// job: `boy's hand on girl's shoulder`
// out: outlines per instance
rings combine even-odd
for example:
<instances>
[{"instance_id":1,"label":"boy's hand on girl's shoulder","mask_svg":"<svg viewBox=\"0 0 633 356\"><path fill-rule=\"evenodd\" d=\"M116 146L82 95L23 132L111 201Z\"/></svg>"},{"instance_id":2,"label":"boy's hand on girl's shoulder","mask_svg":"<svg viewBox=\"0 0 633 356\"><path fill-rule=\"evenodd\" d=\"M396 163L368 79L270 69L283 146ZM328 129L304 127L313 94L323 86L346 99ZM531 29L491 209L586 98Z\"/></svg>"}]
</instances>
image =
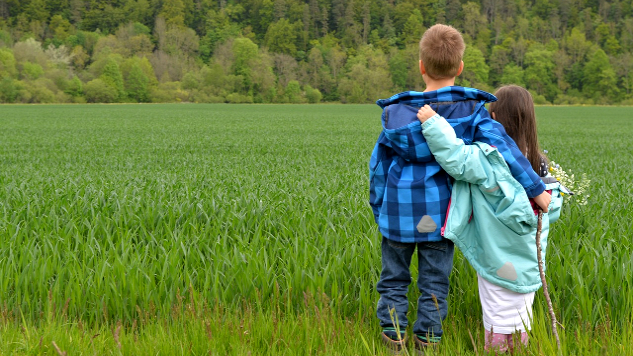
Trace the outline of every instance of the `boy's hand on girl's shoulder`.
<instances>
[{"instance_id":1,"label":"boy's hand on girl's shoulder","mask_svg":"<svg viewBox=\"0 0 633 356\"><path fill-rule=\"evenodd\" d=\"M417 117L420 122L423 123L431 117L435 115L437 113L428 105L424 105L424 106L420 108L417 114Z\"/></svg>"}]
</instances>

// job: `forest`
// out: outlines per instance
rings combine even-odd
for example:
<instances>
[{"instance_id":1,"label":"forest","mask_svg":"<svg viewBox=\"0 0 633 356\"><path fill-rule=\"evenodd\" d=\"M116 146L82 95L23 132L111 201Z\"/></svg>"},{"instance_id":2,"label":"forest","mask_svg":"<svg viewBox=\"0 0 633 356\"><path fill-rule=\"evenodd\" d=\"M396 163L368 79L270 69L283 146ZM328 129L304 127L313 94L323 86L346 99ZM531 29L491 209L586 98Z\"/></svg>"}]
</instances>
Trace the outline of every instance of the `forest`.
<instances>
[{"instance_id":1,"label":"forest","mask_svg":"<svg viewBox=\"0 0 633 356\"><path fill-rule=\"evenodd\" d=\"M418 42L425 29L436 23L450 24L462 32L467 44L464 56L465 69L456 84L491 91L502 84L516 84L528 87L537 104L600 105L633 105L633 0L373 0L0 0L0 103L100 103L131 102L270 103L316 103L320 102L371 103L401 91L425 89L418 71Z\"/></svg>"}]
</instances>

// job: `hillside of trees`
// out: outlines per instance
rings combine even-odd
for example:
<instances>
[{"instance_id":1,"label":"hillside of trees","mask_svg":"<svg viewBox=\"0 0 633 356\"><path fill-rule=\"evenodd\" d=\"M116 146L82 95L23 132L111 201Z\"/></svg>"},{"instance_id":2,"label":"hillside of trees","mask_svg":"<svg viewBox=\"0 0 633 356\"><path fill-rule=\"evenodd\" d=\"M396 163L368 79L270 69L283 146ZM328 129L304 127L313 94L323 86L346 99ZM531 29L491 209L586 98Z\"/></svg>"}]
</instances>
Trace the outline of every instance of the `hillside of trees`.
<instances>
[{"instance_id":1,"label":"hillside of trees","mask_svg":"<svg viewBox=\"0 0 633 356\"><path fill-rule=\"evenodd\" d=\"M418 71L418 41L424 30L435 23L450 24L461 30L466 40L465 69L457 84L492 91L499 85L513 83L528 87L539 104L633 104L633 0L627 0L275 0L0 0L0 103L167 102L294 103L333 101L348 103L368 103L404 90L422 90L424 85Z\"/></svg>"}]
</instances>

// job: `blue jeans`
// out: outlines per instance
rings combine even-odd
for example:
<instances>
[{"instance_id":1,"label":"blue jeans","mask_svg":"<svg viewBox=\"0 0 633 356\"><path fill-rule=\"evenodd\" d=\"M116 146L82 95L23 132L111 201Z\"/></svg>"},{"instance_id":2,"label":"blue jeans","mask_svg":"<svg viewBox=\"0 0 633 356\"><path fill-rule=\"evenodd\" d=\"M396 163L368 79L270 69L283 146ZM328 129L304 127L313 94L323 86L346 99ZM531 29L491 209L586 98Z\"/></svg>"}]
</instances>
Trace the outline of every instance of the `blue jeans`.
<instances>
[{"instance_id":1,"label":"blue jeans","mask_svg":"<svg viewBox=\"0 0 633 356\"><path fill-rule=\"evenodd\" d=\"M417 318L412 329L415 334L438 337L442 335L442 321L446 318L448 309L447 298L449 287L449 276L452 269L454 246L452 241L444 239L438 242L404 243L396 242L383 237L382 242L382 271L377 287L380 297L377 307L377 313L381 327L390 327L396 325L395 319L402 333L406 329L408 322L406 315L408 308L407 291L411 280L410 265L413 254L417 245L418 259L418 288L421 294L418 300ZM395 309L394 315L390 317L390 309Z\"/></svg>"}]
</instances>

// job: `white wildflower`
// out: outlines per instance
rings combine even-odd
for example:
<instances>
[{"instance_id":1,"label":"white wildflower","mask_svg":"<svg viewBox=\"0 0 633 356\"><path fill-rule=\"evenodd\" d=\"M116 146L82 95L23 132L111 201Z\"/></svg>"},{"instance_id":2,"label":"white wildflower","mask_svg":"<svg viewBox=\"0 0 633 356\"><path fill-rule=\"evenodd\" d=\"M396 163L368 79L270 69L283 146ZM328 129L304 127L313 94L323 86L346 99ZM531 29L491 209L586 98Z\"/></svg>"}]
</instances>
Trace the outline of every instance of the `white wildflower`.
<instances>
[{"instance_id":1,"label":"white wildflower","mask_svg":"<svg viewBox=\"0 0 633 356\"><path fill-rule=\"evenodd\" d=\"M591 182L584 173L581 175L580 179L576 179L575 173L570 175L566 172L565 172L561 166L550 160L549 167L550 174L556 178L560 183L563 186L574 194L570 197L578 201L578 204L582 205L586 205L590 196L588 193L588 189Z\"/></svg>"}]
</instances>

